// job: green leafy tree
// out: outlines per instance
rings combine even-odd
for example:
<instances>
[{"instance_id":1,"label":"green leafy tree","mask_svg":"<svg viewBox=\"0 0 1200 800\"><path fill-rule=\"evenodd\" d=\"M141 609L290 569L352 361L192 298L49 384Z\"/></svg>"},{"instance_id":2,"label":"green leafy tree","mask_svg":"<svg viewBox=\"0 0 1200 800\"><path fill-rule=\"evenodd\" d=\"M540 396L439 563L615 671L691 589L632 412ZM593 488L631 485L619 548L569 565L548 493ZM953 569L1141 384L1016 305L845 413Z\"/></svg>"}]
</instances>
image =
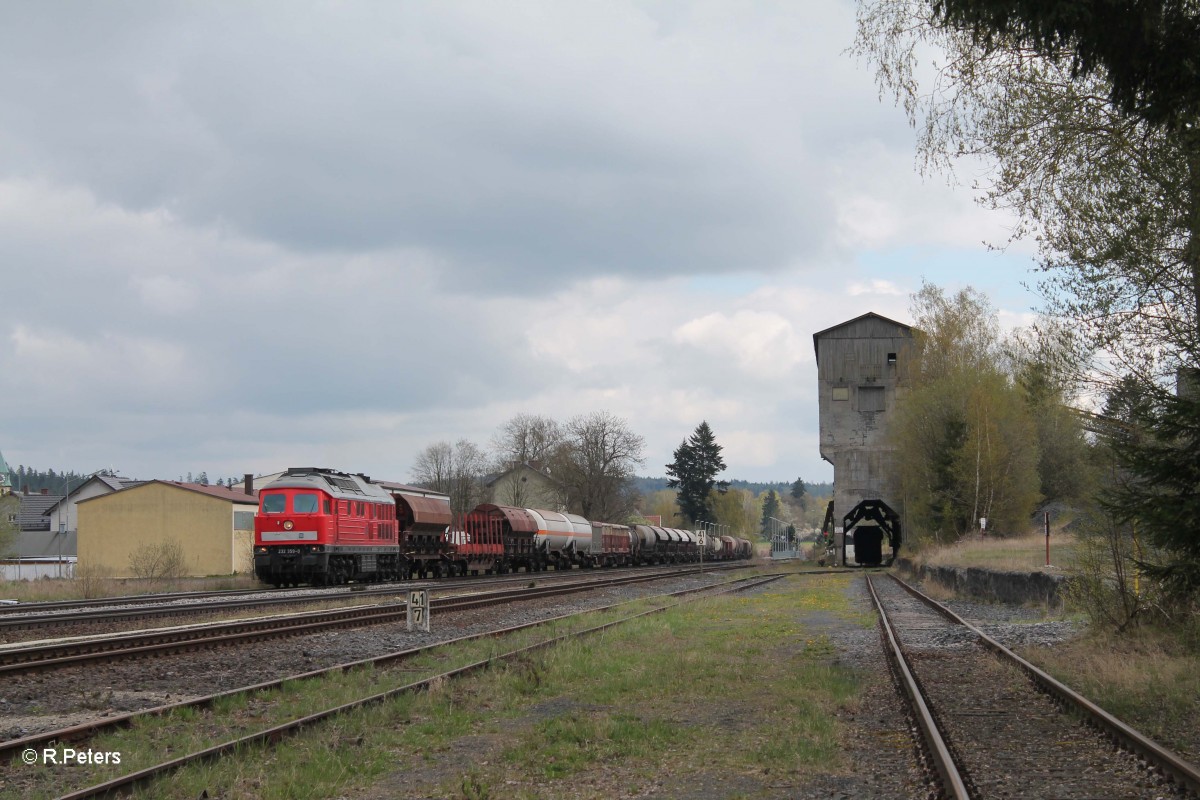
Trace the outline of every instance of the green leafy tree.
<instances>
[{"instance_id":1,"label":"green leafy tree","mask_svg":"<svg viewBox=\"0 0 1200 800\"><path fill-rule=\"evenodd\" d=\"M1070 321L1086 351L1107 354L1100 364L1079 363L1079 372L1107 365L1111 380L1129 372L1148 382L1200 364L1200 120L1197 116L1196 27L1200 12L1195 5L1153 1L1145 4L1046 3L963 0L942 3L883 0L861 5L855 51L873 62L881 89L896 94L919 131L918 152L925 168L951 170L959 158L969 158L983 205L1013 213L1018 220L1012 238L1034 238L1044 276L1040 286L1051 313ZM919 72L917 55L930 49L944 54L932 72ZM1171 83L1174 71L1193 76L1185 83ZM1167 29L1166 21L1184 33L1181 39ZM1124 37L1148 40L1134 48ZM1159 64L1164 53L1181 57ZM1135 62L1128 74L1122 60Z\"/></svg>"},{"instance_id":2,"label":"green leafy tree","mask_svg":"<svg viewBox=\"0 0 1200 800\"><path fill-rule=\"evenodd\" d=\"M724 482L717 483L716 477L727 467L721 455L723 447L716 442L714 433L706 421L702 421L689 438L684 440L674 452L674 460L666 466L669 487L677 490L677 502L683 516L693 523L702 520L713 521L714 511L711 497L713 490L724 491L729 485Z\"/></svg>"},{"instance_id":3,"label":"green leafy tree","mask_svg":"<svg viewBox=\"0 0 1200 800\"><path fill-rule=\"evenodd\" d=\"M1077 363L1072 334L1058 321L1046 318L1031 328L1016 332L1014 338L1013 359L1016 383L1028 409L1038 445L1038 470L1041 493L1045 501L1082 499L1092 491L1096 481L1092 464L1092 452L1086 440L1080 417L1071 407L1073 382L1071 375Z\"/></svg>"},{"instance_id":4,"label":"green leafy tree","mask_svg":"<svg viewBox=\"0 0 1200 800\"><path fill-rule=\"evenodd\" d=\"M1147 419L1116 446L1122 488L1105 494L1124 502L1110 511L1151 535L1178 562L1150 572L1175 590L1195 585L1194 550L1180 531L1171 532L1173 508L1189 507L1195 490L1170 479L1188 473L1189 443L1200 440L1200 414L1188 397L1172 398L1162 387L1182 374L1188 382L1200 367L1200 46L1200 6L1189 0L1149 0L1137 3L1011 0L881 0L861 6L856 51L874 61L880 86L895 93L921 132L918 146L927 166L948 166L964 155L993 168L980 184L983 204L1013 211L1020 221L1014 235L1036 237L1050 311L1071 322L1086 350L1105 354L1101 361L1080 364L1080 371L1103 369L1109 388L1128 377L1154 399ZM920 87L915 68L919 46L944 50L946 64L934 70L934 91Z\"/></svg>"},{"instance_id":5,"label":"green leafy tree","mask_svg":"<svg viewBox=\"0 0 1200 800\"><path fill-rule=\"evenodd\" d=\"M725 492L714 490L711 495L715 523L728 527L730 535L741 538L750 538L757 535L760 512L760 503L751 491L741 489L731 489Z\"/></svg>"},{"instance_id":6,"label":"green leafy tree","mask_svg":"<svg viewBox=\"0 0 1200 800\"><path fill-rule=\"evenodd\" d=\"M980 518L989 519L988 529L1008 533L1024 530L1038 495L1038 450L1028 409L1005 368L1009 363L1002 348L996 313L985 297L969 287L948 298L940 288L926 283L913 299L912 314L916 321L913 356L909 360L912 388L888 428L888 438L896 450L896 462L906 465L900 476L906 511L915 534L950 541L975 528Z\"/></svg>"},{"instance_id":7,"label":"green leafy tree","mask_svg":"<svg viewBox=\"0 0 1200 800\"><path fill-rule=\"evenodd\" d=\"M19 532L17 523L9 520L10 515L14 515L19 507L19 503L13 496L9 495L10 500L6 501L0 496L0 557L7 556L16 541Z\"/></svg>"},{"instance_id":8,"label":"green leafy tree","mask_svg":"<svg viewBox=\"0 0 1200 800\"><path fill-rule=\"evenodd\" d=\"M676 492L668 489L663 489L644 496L642 505L644 517L658 517L662 525L675 528L685 527L690 523L680 514L676 499Z\"/></svg>"}]
</instances>

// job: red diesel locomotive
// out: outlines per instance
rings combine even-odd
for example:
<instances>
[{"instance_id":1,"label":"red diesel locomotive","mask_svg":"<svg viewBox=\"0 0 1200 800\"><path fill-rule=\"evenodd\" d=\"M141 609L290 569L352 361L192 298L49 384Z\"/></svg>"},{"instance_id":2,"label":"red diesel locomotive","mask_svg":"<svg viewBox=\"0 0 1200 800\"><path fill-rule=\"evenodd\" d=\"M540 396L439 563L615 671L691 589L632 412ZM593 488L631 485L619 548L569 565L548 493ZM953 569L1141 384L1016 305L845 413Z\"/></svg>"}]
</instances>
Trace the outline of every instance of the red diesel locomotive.
<instances>
[{"instance_id":1,"label":"red diesel locomotive","mask_svg":"<svg viewBox=\"0 0 1200 800\"><path fill-rule=\"evenodd\" d=\"M451 519L446 495L400 484L372 482L368 477L315 468L292 468L260 492L260 507L255 519L255 572L260 580L277 586L310 583L316 585L345 583L352 580L395 580L425 573L427 563L439 563L447 544L442 536Z\"/></svg>"}]
</instances>

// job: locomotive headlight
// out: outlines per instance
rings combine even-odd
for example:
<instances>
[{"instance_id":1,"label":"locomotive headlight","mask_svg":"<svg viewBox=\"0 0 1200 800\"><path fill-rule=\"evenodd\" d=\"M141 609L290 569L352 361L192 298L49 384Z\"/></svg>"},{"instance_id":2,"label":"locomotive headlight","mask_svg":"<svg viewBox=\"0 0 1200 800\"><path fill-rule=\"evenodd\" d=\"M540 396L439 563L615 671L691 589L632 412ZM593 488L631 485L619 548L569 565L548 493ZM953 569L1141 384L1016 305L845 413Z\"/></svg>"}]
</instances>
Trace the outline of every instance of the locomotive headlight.
<instances>
[{"instance_id":1,"label":"locomotive headlight","mask_svg":"<svg viewBox=\"0 0 1200 800\"><path fill-rule=\"evenodd\" d=\"M288 521L284 521L283 526L284 529L289 531L293 529L294 525L291 520L286 520Z\"/></svg>"}]
</instances>

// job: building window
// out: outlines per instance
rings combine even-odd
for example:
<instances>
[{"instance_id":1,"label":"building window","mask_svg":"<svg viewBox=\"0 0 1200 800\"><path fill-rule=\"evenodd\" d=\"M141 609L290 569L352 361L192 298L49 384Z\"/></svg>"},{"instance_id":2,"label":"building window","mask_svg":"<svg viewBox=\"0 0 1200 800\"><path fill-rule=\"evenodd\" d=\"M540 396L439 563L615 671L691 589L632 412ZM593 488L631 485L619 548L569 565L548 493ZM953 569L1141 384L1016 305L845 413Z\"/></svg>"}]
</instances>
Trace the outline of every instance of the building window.
<instances>
[{"instance_id":1,"label":"building window","mask_svg":"<svg viewBox=\"0 0 1200 800\"><path fill-rule=\"evenodd\" d=\"M897 355L894 351L887 354L887 364L890 366L895 366L897 363Z\"/></svg>"},{"instance_id":2,"label":"building window","mask_svg":"<svg viewBox=\"0 0 1200 800\"><path fill-rule=\"evenodd\" d=\"M863 386L858 388L858 410L864 412L881 412L885 410L884 405L884 388L880 386Z\"/></svg>"},{"instance_id":3,"label":"building window","mask_svg":"<svg viewBox=\"0 0 1200 800\"><path fill-rule=\"evenodd\" d=\"M832 387L832 400L837 401L849 401L849 387L843 386Z\"/></svg>"},{"instance_id":4,"label":"building window","mask_svg":"<svg viewBox=\"0 0 1200 800\"><path fill-rule=\"evenodd\" d=\"M255 512L249 511L234 511L234 529L242 531L250 531L254 530L254 520Z\"/></svg>"}]
</instances>

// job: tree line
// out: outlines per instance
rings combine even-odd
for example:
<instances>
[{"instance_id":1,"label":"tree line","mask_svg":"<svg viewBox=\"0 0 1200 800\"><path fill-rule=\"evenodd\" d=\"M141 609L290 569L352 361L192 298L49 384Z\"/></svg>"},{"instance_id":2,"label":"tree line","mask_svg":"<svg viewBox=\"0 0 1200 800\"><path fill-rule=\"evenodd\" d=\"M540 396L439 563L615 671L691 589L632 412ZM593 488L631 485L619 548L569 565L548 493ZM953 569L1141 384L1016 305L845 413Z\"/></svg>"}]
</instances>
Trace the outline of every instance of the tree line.
<instances>
[{"instance_id":1,"label":"tree line","mask_svg":"<svg viewBox=\"0 0 1200 800\"><path fill-rule=\"evenodd\" d=\"M70 470L63 472L57 472L53 469L42 470L22 465L8 471L13 492L20 492L27 487L31 493L40 493L44 489L50 494L63 495L77 488L94 475L104 475L115 476L115 471L107 469L87 474L83 474ZM210 480L205 470L195 474L188 472L178 476L177 481L209 486ZM244 476L232 476L228 478L220 477L215 481L215 485L220 486L236 487L244 480Z\"/></svg>"},{"instance_id":2,"label":"tree line","mask_svg":"<svg viewBox=\"0 0 1200 800\"><path fill-rule=\"evenodd\" d=\"M701 521L725 525L734 536L753 538L760 534L767 519L775 516L797 527L812 527L809 503L806 484L798 478L781 493L774 488L758 493L715 479L725 467L714 433L705 421L675 454L676 460L667 466L666 489L639 493L636 469L644 464L644 439L629 428L628 422L605 411L577 416L563 423L545 415L518 413L499 428L485 447L466 439L432 443L419 452L409 473L414 484L448 494L453 514L462 515L484 501L520 507L537 506L549 490L554 508L591 519L633 524L653 523L692 530ZM497 476L524 464L544 475L546 487L536 491L523 481L496 482Z\"/></svg>"},{"instance_id":3,"label":"tree line","mask_svg":"<svg viewBox=\"0 0 1200 800\"><path fill-rule=\"evenodd\" d=\"M16 469L9 468L9 477L13 492L21 492L27 487L31 493L40 494L44 489L48 494L63 495L76 488L89 477L71 470L63 472L57 472L53 469L42 470L37 468L20 465Z\"/></svg>"}]
</instances>

